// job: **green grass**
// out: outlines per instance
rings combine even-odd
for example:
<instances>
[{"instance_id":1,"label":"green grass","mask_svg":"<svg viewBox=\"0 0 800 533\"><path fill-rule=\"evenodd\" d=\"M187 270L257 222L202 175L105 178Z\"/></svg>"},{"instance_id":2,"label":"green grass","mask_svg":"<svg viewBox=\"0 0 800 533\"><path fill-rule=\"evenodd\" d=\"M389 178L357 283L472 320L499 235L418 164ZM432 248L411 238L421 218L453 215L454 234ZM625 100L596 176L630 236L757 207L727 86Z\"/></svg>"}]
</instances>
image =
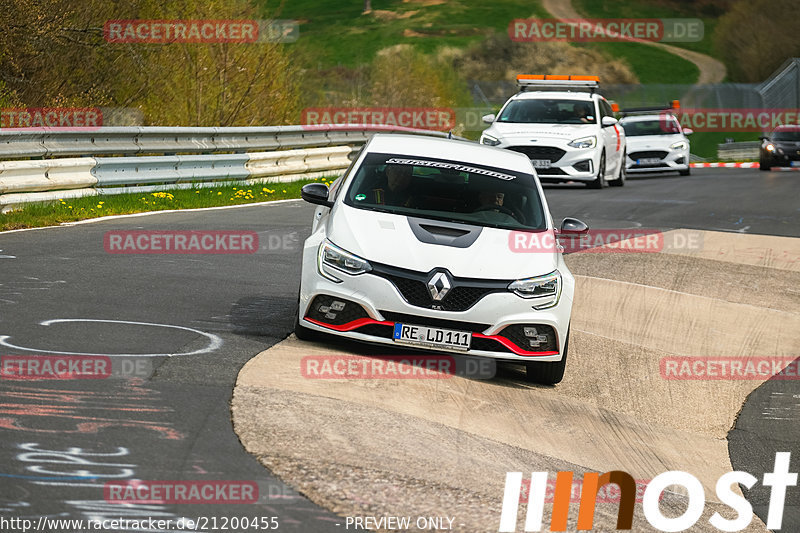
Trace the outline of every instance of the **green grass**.
<instances>
[{"instance_id":1,"label":"green grass","mask_svg":"<svg viewBox=\"0 0 800 533\"><path fill-rule=\"evenodd\" d=\"M732 138L737 142L750 141L754 141L758 140L760 133L756 132L698 132L689 136L691 147L691 153L707 159L711 161L717 161L717 145L724 143L727 138Z\"/></svg>"},{"instance_id":2,"label":"green grass","mask_svg":"<svg viewBox=\"0 0 800 533\"><path fill-rule=\"evenodd\" d=\"M294 182L251 185L222 184L216 187L165 190L153 193L123 194L64 199L55 202L26 204L20 209L0 215L0 231L16 229L57 225L63 223L105 216L164 210L183 209L236 205L267 201L300 198L300 190L304 184L315 182L328 182L334 178L318 178Z\"/></svg>"},{"instance_id":3,"label":"green grass","mask_svg":"<svg viewBox=\"0 0 800 533\"><path fill-rule=\"evenodd\" d=\"M395 0L372 0L373 14L362 15L363 1L353 1L344 3L324 2L317 0L293 0L286 3L277 17L300 20L300 39L292 45L310 68L328 68L339 65L353 67L371 62L378 50L401 43L413 44L422 51L429 52L443 46L463 47L484 37L494 31L507 32L508 25L514 18L543 17L549 16L538 3L527 0L495 0L491 2L448 1L438 5L426 5L422 2Z\"/></svg>"},{"instance_id":4,"label":"green grass","mask_svg":"<svg viewBox=\"0 0 800 533\"><path fill-rule=\"evenodd\" d=\"M594 0L572 0L575 8L578 12L592 18L698 18L704 22L704 35L702 40L695 42L672 42L664 43L703 53L715 57L716 52L713 43L713 34L717 21L717 17L722 13L715 13L713 7L707 7L704 12L698 14L698 5L689 2L681 3L647 0L605 0L601 2Z\"/></svg>"},{"instance_id":5,"label":"green grass","mask_svg":"<svg viewBox=\"0 0 800 533\"><path fill-rule=\"evenodd\" d=\"M681 84L692 84L697 82L700 73L698 67L691 62L661 49L644 44L634 43L623 43L610 42L606 43L587 43L580 45L601 50L611 56L625 59L642 84L660 83Z\"/></svg>"}]
</instances>

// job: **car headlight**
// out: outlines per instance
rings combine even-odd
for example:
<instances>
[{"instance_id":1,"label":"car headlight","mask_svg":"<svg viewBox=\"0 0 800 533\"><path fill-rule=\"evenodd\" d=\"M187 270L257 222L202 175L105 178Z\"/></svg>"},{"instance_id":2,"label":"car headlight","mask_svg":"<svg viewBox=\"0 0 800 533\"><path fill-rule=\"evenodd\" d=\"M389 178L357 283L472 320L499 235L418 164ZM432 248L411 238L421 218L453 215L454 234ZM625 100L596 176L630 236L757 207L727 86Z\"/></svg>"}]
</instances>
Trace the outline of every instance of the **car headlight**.
<instances>
[{"instance_id":1,"label":"car headlight","mask_svg":"<svg viewBox=\"0 0 800 533\"><path fill-rule=\"evenodd\" d=\"M688 145L686 141L680 141L673 143L670 147L671 149L676 150L682 150L687 149Z\"/></svg>"},{"instance_id":2,"label":"car headlight","mask_svg":"<svg viewBox=\"0 0 800 533\"><path fill-rule=\"evenodd\" d=\"M767 151L771 152L775 151L775 146L772 144L770 143L766 145L765 148Z\"/></svg>"},{"instance_id":3,"label":"car headlight","mask_svg":"<svg viewBox=\"0 0 800 533\"><path fill-rule=\"evenodd\" d=\"M536 309L544 309L555 306L558 302L560 297L561 283L561 277L558 270L546 275L517 280L511 283L507 288L522 298L536 300L533 306Z\"/></svg>"},{"instance_id":4,"label":"car headlight","mask_svg":"<svg viewBox=\"0 0 800 533\"><path fill-rule=\"evenodd\" d=\"M481 144L492 146L496 146L500 144L501 142L500 140L492 136L487 134L483 134L480 140Z\"/></svg>"},{"instance_id":5,"label":"car headlight","mask_svg":"<svg viewBox=\"0 0 800 533\"><path fill-rule=\"evenodd\" d=\"M589 136L577 139L576 139L568 143L569 146L576 148L594 148L596 145L596 136Z\"/></svg>"},{"instance_id":6,"label":"car headlight","mask_svg":"<svg viewBox=\"0 0 800 533\"><path fill-rule=\"evenodd\" d=\"M368 261L346 251L326 240L320 246L318 254L318 270L321 275L326 278L337 283L343 281L329 272L326 268L327 267L352 275L359 275L371 271L372 268Z\"/></svg>"}]
</instances>

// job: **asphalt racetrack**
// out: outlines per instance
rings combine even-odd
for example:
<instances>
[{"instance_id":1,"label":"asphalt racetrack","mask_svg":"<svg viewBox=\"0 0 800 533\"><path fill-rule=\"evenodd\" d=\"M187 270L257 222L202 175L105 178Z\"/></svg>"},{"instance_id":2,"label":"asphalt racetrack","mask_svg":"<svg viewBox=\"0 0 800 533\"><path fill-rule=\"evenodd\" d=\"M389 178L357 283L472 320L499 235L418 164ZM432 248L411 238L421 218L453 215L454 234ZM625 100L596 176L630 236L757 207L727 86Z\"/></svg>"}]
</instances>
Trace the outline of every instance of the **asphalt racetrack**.
<instances>
[{"instance_id":1,"label":"asphalt racetrack","mask_svg":"<svg viewBox=\"0 0 800 533\"><path fill-rule=\"evenodd\" d=\"M566 381L555 387L535 387L523 382L516 367L499 365L495 379L353 383L304 380L296 370L299 358L310 353L370 353L370 348L339 343L310 345L290 337L297 298L301 244L309 232L313 207L300 201L242 207L131 216L74 225L0 234L0 356L62 355L108 356L114 373L105 379L57 380L0 379L0 517L38 520L42 517L86 520L158 518L191 525L185 531L210 531L212 521L277 519L278 531L344 531L346 516L382 516L388 513L453 517L452 531L497 531L504 471L628 471L644 478L673 468L695 474L705 486L709 503L697 531L712 531L706 517L720 505L713 501L713 480L733 467L760 477L771 470L776 451L792 452L791 472L800 471L800 387L797 380L689 381L662 379L657 362L666 356L798 356L800 352L800 173L731 169L702 169L689 176L630 178L625 187L595 191L572 185L544 186L554 220L573 215L595 228L648 228L670 231L701 230L703 248L691 253L635 254L573 254L567 261L578 281L573 323L578 333L571 342ZM189 230L258 232L260 247L256 254L109 254L103 244L107 231ZM115 503L107 484L134 480L220 480L255 485L257 498L239 503L231 493L212 505L149 502ZM783 531L800 531L800 488L788 488ZM760 484L748 495L758 516L747 531L763 531L769 494ZM598 520L611 520L616 510L598 506ZM681 494L663 504L681 512ZM131 531L161 531L141 524Z\"/></svg>"}]
</instances>

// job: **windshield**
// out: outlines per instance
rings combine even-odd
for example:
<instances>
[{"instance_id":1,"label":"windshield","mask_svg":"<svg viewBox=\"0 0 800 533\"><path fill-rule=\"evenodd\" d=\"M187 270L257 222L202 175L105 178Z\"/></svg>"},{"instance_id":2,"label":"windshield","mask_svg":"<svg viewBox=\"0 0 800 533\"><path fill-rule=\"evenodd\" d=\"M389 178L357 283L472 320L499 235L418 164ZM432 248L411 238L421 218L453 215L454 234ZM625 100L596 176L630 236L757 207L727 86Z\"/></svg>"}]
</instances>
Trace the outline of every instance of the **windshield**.
<instances>
[{"instance_id":1,"label":"windshield","mask_svg":"<svg viewBox=\"0 0 800 533\"><path fill-rule=\"evenodd\" d=\"M503 109L497 121L510 123L587 124L585 123L597 124L597 119L595 115L593 102L584 100L528 99L524 100L513 100Z\"/></svg>"},{"instance_id":2,"label":"windshield","mask_svg":"<svg viewBox=\"0 0 800 533\"><path fill-rule=\"evenodd\" d=\"M622 125L625 132L626 136L668 135L672 135L680 133L680 129L676 120L670 117L657 120L635 121L624 121Z\"/></svg>"},{"instance_id":3,"label":"windshield","mask_svg":"<svg viewBox=\"0 0 800 533\"><path fill-rule=\"evenodd\" d=\"M496 168L437 159L374 153L366 157L352 181L344 201L348 205L357 208L417 217L509 229L547 229L542 203L533 175Z\"/></svg>"},{"instance_id":4,"label":"windshield","mask_svg":"<svg viewBox=\"0 0 800 533\"><path fill-rule=\"evenodd\" d=\"M784 131L774 132L773 137L773 141L800 141L800 130L796 131Z\"/></svg>"}]
</instances>

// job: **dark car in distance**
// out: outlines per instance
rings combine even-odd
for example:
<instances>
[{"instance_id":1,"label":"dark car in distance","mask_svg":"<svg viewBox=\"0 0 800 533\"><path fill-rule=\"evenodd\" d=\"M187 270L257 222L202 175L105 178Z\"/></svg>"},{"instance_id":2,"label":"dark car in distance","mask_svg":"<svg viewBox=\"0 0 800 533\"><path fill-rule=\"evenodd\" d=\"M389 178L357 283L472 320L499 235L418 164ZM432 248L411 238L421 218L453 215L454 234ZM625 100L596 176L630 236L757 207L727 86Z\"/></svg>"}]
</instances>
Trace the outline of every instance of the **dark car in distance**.
<instances>
[{"instance_id":1,"label":"dark car in distance","mask_svg":"<svg viewBox=\"0 0 800 533\"><path fill-rule=\"evenodd\" d=\"M761 137L762 142L760 147L759 162L759 168L763 171L768 171L772 167L800 167L800 125L783 125L776 127L774 131L767 137Z\"/></svg>"}]
</instances>

